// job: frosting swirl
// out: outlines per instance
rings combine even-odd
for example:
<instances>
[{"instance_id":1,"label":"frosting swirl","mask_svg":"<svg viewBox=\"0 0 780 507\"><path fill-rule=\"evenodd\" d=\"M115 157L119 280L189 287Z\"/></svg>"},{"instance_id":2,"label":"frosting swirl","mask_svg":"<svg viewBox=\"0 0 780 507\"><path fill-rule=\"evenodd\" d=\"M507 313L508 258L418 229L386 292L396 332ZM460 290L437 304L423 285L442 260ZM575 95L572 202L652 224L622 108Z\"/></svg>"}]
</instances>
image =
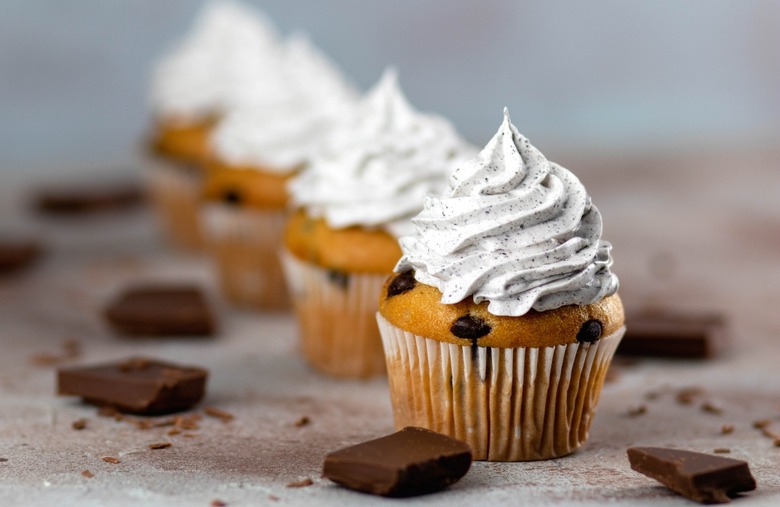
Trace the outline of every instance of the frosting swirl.
<instances>
[{"instance_id":1,"label":"frosting swirl","mask_svg":"<svg viewBox=\"0 0 780 507\"><path fill-rule=\"evenodd\" d=\"M157 65L153 75L151 95L152 106L158 114L185 121L189 121L220 114L229 106L237 82L252 78L252 69L257 66L266 67L272 65L278 52L279 38L274 27L258 10L231 0L221 0L208 3L200 13L190 34L176 45Z\"/></svg>"},{"instance_id":2,"label":"frosting swirl","mask_svg":"<svg viewBox=\"0 0 780 507\"><path fill-rule=\"evenodd\" d=\"M287 40L283 49L281 65L275 73L268 73L267 69L257 68L258 73L253 86L247 86L235 96L237 103L217 126L212 137L212 143L218 156L226 162L239 166L258 166L274 172L289 172L301 166L311 157L330 128L357 101L357 93L333 64L302 35L296 35Z\"/></svg>"},{"instance_id":3,"label":"frosting swirl","mask_svg":"<svg viewBox=\"0 0 780 507\"><path fill-rule=\"evenodd\" d=\"M397 237L412 231L411 217L419 211L425 194L441 191L446 185L446 176L459 162L477 151L460 138L449 123L443 118L414 110L400 91L395 71L387 70L380 81L358 104L349 116L327 137L323 146L313 157L309 167L290 183L293 203L306 207L310 215L323 217L334 228L357 226L382 228Z\"/></svg>"},{"instance_id":4,"label":"frosting swirl","mask_svg":"<svg viewBox=\"0 0 780 507\"><path fill-rule=\"evenodd\" d=\"M437 287L442 293L442 303L458 303L470 295L476 304L488 300L488 312L503 316L520 316L531 310L544 311L571 304L582 305L593 303L618 291L618 279L610 270L612 263L610 243L601 240L602 220L581 182L568 170L546 159L512 124L505 108L503 124L478 156L458 167L451 176L448 190L439 197L426 197L423 212L413 218L417 233L400 239L403 255L395 271L415 270L415 278L422 283Z\"/></svg>"}]
</instances>

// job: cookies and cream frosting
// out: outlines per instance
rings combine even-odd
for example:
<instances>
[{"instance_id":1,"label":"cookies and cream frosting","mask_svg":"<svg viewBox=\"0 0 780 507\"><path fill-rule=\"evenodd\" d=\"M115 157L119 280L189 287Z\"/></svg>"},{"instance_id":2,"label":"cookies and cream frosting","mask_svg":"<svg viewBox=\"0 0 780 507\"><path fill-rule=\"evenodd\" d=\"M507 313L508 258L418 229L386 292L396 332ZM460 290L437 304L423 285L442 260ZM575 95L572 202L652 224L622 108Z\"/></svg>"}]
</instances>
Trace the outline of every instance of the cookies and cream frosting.
<instances>
[{"instance_id":1,"label":"cookies and cream frosting","mask_svg":"<svg viewBox=\"0 0 780 507\"><path fill-rule=\"evenodd\" d=\"M274 73L265 73L267 69L258 68L256 84L236 95L237 107L231 108L214 130L212 144L217 155L221 160L235 166L260 168L266 171L285 173L301 167L318 148L324 137L333 127L357 102L358 93L347 81L335 65L302 35L294 35L285 42L279 66Z\"/></svg>"},{"instance_id":2,"label":"cookies and cream frosting","mask_svg":"<svg viewBox=\"0 0 780 507\"><path fill-rule=\"evenodd\" d=\"M157 65L153 77L151 96L152 106L158 115L183 121L192 121L221 114L231 101L237 83L251 79L255 68L272 66L280 43L276 30L268 20L257 10L233 0L216 0L207 4L198 17L191 33L174 47Z\"/></svg>"},{"instance_id":3,"label":"cookies and cream frosting","mask_svg":"<svg viewBox=\"0 0 780 507\"><path fill-rule=\"evenodd\" d=\"M581 182L568 170L546 159L512 124L505 108L502 126L477 157L459 166L450 177L448 190L438 197L426 197L423 211L412 220L416 227L416 234L400 238L403 255L395 271L415 270L415 277L419 282L436 287L442 292L442 304L457 303L471 296L476 304L488 300L488 312L502 316L521 316L530 310L545 311L568 305L584 305L596 302L618 291L618 279L610 270L612 263L610 243L601 240L602 219Z\"/></svg>"},{"instance_id":4,"label":"cookies and cream frosting","mask_svg":"<svg viewBox=\"0 0 780 507\"><path fill-rule=\"evenodd\" d=\"M348 117L327 137L323 146L312 159L309 167L291 182L290 187L293 203L306 208L309 214L324 218L330 226L337 229L353 226L383 229L397 237L412 232L410 218L420 211L424 196L445 189L447 176L458 162L470 157L477 151L461 139L450 124L440 117L416 111L407 101L398 85L396 73L389 69L374 88L368 92Z\"/></svg>"}]
</instances>

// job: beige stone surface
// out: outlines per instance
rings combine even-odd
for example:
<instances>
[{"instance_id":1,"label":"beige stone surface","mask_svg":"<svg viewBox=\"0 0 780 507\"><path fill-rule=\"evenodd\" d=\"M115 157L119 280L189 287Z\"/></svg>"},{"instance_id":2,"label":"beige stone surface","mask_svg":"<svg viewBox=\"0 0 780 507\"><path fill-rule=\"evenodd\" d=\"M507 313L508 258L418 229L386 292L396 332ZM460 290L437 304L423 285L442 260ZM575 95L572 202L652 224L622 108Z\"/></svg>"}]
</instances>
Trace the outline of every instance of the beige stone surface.
<instances>
[{"instance_id":1,"label":"beige stone surface","mask_svg":"<svg viewBox=\"0 0 780 507\"><path fill-rule=\"evenodd\" d=\"M17 184L0 184L0 222L35 229L46 243L47 255L30 270L0 281L0 497L2 505L95 505L208 506L215 499L231 505L321 505L344 506L397 504L426 505L692 505L629 467L624 449L630 445L669 446L707 452L728 447L730 457L748 460L759 487L733 503L741 506L780 505L780 448L751 426L754 420L767 419L780 430L780 157L716 155L597 161L573 157L559 160L581 177L605 218L605 237L614 244L615 269L621 278L621 293L628 310L648 304L723 311L731 319L731 347L722 357L707 361L642 360L613 363L612 380L605 385L588 443L576 454L562 459L529 463L475 463L465 478L445 492L414 499L390 501L344 490L319 477L326 452L393 431L386 380L356 381L329 379L308 369L298 354L295 323L290 315L233 310L220 299L208 260L167 250L157 239L149 212L145 211L70 219L34 216L24 211ZM40 365L43 355L62 355L64 340L78 339L82 354L60 364L83 364L141 354L210 368L208 396L202 406L213 406L236 415L229 423L205 415L193 437L167 436L168 426L143 430L127 422L98 416L95 408L55 394L55 365ZM100 308L126 282L157 280L195 280L205 286L219 311L221 332L215 339L131 340L114 337L100 319ZM688 386L702 389L692 405L679 404L675 394ZM286 484L310 477L312 486L289 489ZM150 450L149 443L173 442L170 448ZM77 432L70 424L86 418L87 427ZM718 414L701 407L707 401L721 408ZM120 459L118 465L102 461L105 455ZM295 425L303 415L311 419L307 426ZM723 425L734 425L733 433L722 434Z\"/></svg>"}]
</instances>

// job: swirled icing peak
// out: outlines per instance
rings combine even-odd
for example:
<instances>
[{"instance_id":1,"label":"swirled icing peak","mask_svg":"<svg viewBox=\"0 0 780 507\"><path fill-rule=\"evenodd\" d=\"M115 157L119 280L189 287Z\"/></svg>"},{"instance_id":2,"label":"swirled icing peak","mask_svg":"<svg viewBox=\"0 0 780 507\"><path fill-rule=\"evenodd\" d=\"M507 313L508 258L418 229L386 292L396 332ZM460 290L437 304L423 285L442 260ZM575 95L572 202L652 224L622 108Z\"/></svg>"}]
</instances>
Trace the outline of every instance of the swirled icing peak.
<instances>
[{"instance_id":1,"label":"swirled icing peak","mask_svg":"<svg viewBox=\"0 0 780 507\"><path fill-rule=\"evenodd\" d=\"M200 13L189 35L173 47L156 66L153 77L151 96L152 105L157 114L186 121L221 114L232 100L231 95L236 91L236 83L246 79L251 79L256 67L264 68L266 72L272 72L267 68L275 63L280 43L276 30L260 11L233 0L215 0L208 3Z\"/></svg>"},{"instance_id":2,"label":"swirled icing peak","mask_svg":"<svg viewBox=\"0 0 780 507\"><path fill-rule=\"evenodd\" d=\"M425 195L445 189L447 176L457 163L477 151L460 138L450 124L440 117L416 111L408 102L399 88L396 73L391 69L386 71L377 85L367 93L348 116L330 134L312 159L309 167L290 184L294 204L306 207L310 214L323 217L334 228L357 226L382 228L397 236L412 232L410 218L420 210Z\"/></svg>"},{"instance_id":3,"label":"swirled icing peak","mask_svg":"<svg viewBox=\"0 0 780 507\"><path fill-rule=\"evenodd\" d=\"M617 277L611 272L611 244L601 240L602 220L581 182L568 170L548 160L516 130L505 108L503 124L478 156L459 166L450 177L448 190L438 197L426 197L423 211L412 220L416 227L416 234L399 239L404 254L395 271L414 269L417 281L439 288L442 293L442 304L457 303L471 296L476 303L488 300L488 310L495 315L520 316L531 310L544 311L572 304L581 305L590 304L616 292L618 285Z\"/></svg>"},{"instance_id":4,"label":"swirled icing peak","mask_svg":"<svg viewBox=\"0 0 780 507\"><path fill-rule=\"evenodd\" d=\"M223 160L237 166L257 167L277 172L289 172L305 163L320 145L325 135L357 101L358 93L330 60L301 34L297 34L286 40L282 53L281 64L275 73L267 73L267 69L260 69L254 85L248 86L237 97L237 106L230 109L213 133L212 143L218 156Z\"/></svg>"}]
</instances>

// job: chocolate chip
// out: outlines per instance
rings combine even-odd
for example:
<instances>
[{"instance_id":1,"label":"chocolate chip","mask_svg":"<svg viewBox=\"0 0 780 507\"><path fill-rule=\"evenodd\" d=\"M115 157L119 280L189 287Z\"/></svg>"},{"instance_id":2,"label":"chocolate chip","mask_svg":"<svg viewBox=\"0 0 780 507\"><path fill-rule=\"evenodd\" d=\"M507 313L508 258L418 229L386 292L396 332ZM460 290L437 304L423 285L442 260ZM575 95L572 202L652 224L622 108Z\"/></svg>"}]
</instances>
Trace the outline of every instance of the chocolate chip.
<instances>
[{"instance_id":1,"label":"chocolate chip","mask_svg":"<svg viewBox=\"0 0 780 507\"><path fill-rule=\"evenodd\" d=\"M416 281L414 277L414 270L409 270L398 275L393 279L388 287L387 294L387 298L407 292L415 288L416 284Z\"/></svg>"},{"instance_id":2,"label":"chocolate chip","mask_svg":"<svg viewBox=\"0 0 780 507\"><path fill-rule=\"evenodd\" d=\"M223 199L226 203L237 206L241 205L243 200L241 195L239 191L235 189L227 189L223 194Z\"/></svg>"},{"instance_id":3,"label":"chocolate chip","mask_svg":"<svg viewBox=\"0 0 780 507\"><path fill-rule=\"evenodd\" d=\"M584 323L578 333L576 338L578 342L594 343L601 337L603 330L602 324L597 320L589 320Z\"/></svg>"},{"instance_id":4,"label":"chocolate chip","mask_svg":"<svg viewBox=\"0 0 780 507\"><path fill-rule=\"evenodd\" d=\"M456 320L451 327L450 330L452 334L460 338L469 339L478 339L490 333L491 328L485 321L478 317L467 315Z\"/></svg>"},{"instance_id":5,"label":"chocolate chip","mask_svg":"<svg viewBox=\"0 0 780 507\"><path fill-rule=\"evenodd\" d=\"M345 272L336 270L328 270L328 280L335 285L339 286L341 289L346 290L349 285L349 274Z\"/></svg>"}]
</instances>

